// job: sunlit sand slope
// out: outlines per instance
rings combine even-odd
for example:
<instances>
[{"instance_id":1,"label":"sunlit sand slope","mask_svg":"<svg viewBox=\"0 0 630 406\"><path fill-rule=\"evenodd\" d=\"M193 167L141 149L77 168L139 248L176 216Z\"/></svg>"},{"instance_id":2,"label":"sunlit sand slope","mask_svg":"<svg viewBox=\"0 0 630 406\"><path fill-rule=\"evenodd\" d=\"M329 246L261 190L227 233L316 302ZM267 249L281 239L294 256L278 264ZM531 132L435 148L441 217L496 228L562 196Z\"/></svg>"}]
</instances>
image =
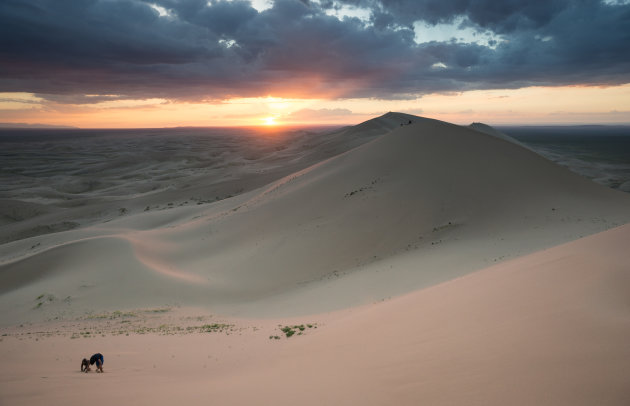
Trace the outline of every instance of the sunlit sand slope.
<instances>
[{"instance_id":1,"label":"sunlit sand slope","mask_svg":"<svg viewBox=\"0 0 630 406\"><path fill-rule=\"evenodd\" d=\"M213 395L236 403L257 399L270 400L282 393L280 403L325 404L482 405L625 405L630 403L630 380L627 373L630 351L627 341L630 331L630 273L627 266L630 260L627 243L630 239L630 226L625 226L574 242L503 263L458 279L377 305L365 307L332 320L318 335L291 342L292 346L274 357L262 356L248 368L218 381L212 391Z\"/></svg>"},{"instance_id":2,"label":"sunlit sand slope","mask_svg":"<svg viewBox=\"0 0 630 406\"><path fill-rule=\"evenodd\" d=\"M40 332L51 324L25 327L34 334L8 335L0 346L0 403L14 405L48 404L83 405L87 397L96 405L124 404L131 399L154 405L217 403L223 405L321 405L325 404L372 405L591 405L624 406L630 403L630 382L627 371L630 354L629 338L630 292L629 252L630 226L625 226L499 264L457 279L387 301L332 313L307 316L292 320L227 320L241 327L229 335L223 333L98 335L92 321L58 322L55 328L78 335L90 330L94 337L73 339L54 332L49 336ZM79 373L79 359L97 350L105 354L105 375ZM288 339L279 331L278 324L297 323L316 323L317 327ZM118 319L110 322L123 328ZM277 341L267 336L282 335Z\"/></svg>"}]
</instances>

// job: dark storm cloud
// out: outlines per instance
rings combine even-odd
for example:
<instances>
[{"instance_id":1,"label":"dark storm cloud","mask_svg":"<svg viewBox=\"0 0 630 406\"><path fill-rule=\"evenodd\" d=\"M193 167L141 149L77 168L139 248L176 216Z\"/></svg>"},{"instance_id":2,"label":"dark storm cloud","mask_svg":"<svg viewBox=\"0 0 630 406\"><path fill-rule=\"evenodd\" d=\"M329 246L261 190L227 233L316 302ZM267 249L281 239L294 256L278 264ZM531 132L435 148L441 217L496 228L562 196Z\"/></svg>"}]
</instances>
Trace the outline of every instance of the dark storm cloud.
<instances>
[{"instance_id":1,"label":"dark storm cloud","mask_svg":"<svg viewBox=\"0 0 630 406\"><path fill-rule=\"evenodd\" d=\"M569 0L455 0L448 1L441 0L340 0L326 4L330 8L335 8L342 4L365 8L373 11L373 16L377 18L390 17L386 19L391 24L406 25L410 26L416 21L423 21L433 24L451 22L455 17L463 15L467 16L471 22L480 27L493 30L498 33L510 32L518 28L534 28L543 26L549 23L553 18L571 5L581 1Z\"/></svg>"},{"instance_id":2,"label":"dark storm cloud","mask_svg":"<svg viewBox=\"0 0 630 406\"><path fill-rule=\"evenodd\" d=\"M505 0L328 0L320 1L276 0L272 8L259 12L246 1L166 0L5 0L0 3L0 92L31 92L58 102L87 103L116 98L140 98L159 97L184 100L217 99L234 96L285 95L308 97L414 97L423 93L488 88L512 88L534 85L591 84L613 85L630 82L630 4L609 4L594 0ZM455 23L496 39L494 43L431 42L416 44L414 26L416 22L429 25ZM327 11L350 5L368 10L369 21L329 16Z\"/></svg>"}]
</instances>

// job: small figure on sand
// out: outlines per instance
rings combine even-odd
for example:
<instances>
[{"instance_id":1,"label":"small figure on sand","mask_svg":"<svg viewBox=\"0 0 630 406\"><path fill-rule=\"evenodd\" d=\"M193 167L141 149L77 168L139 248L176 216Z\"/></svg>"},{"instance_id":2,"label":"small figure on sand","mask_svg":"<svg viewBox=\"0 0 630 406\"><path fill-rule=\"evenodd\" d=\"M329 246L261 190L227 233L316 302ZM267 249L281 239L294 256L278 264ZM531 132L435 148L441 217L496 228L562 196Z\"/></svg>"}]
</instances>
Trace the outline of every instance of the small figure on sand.
<instances>
[{"instance_id":1,"label":"small figure on sand","mask_svg":"<svg viewBox=\"0 0 630 406\"><path fill-rule=\"evenodd\" d=\"M92 355L89 361L85 358L82 360L81 367L81 372L88 372L91 370L90 365L92 365L96 364L96 370L97 374L98 372L102 373L103 372L103 368L104 358L102 354L98 353L97 353L93 355Z\"/></svg>"}]
</instances>

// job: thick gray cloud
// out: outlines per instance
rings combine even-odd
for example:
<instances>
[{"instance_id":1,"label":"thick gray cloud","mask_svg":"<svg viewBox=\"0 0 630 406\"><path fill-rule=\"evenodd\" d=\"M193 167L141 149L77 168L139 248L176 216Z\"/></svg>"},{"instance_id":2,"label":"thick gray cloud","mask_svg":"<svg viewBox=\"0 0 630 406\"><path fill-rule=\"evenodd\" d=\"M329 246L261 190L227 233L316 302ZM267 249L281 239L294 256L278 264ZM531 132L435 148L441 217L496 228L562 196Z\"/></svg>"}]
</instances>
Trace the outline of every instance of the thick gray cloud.
<instances>
[{"instance_id":1,"label":"thick gray cloud","mask_svg":"<svg viewBox=\"0 0 630 406\"><path fill-rule=\"evenodd\" d=\"M577 4L581 0L453 0L449 1L441 0L338 0L325 4L330 8L334 8L344 4L372 10L373 19L382 19L390 24L406 25L410 26L416 21L423 21L433 24L451 22L456 16L467 16L472 23L482 28L490 29L497 33L504 33L511 32L517 29L536 28L544 26L552 21L554 17L572 5Z\"/></svg>"},{"instance_id":2,"label":"thick gray cloud","mask_svg":"<svg viewBox=\"0 0 630 406\"><path fill-rule=\"evenodd\" d=\"M62 102L96 102L104 99L85 95L116 95L121 98L165 97L169 99L194 100L271 94L298 97L360 97L405 98L432 92L490 88L512 88L535 85L593 84L613 85L630 82L630 4L610 4L597 0L452 0L276 0L271 8L258 12L248 1L194 0L3 0L0 4L0 92L30 92ZM495 43L445 41L416 44L414 28L417 22L430 25L458 22L463 28L495 36ZM340 19L326 13L350 5L368 10L369 21L348 17Z\"/></svg>"}]
</instances>

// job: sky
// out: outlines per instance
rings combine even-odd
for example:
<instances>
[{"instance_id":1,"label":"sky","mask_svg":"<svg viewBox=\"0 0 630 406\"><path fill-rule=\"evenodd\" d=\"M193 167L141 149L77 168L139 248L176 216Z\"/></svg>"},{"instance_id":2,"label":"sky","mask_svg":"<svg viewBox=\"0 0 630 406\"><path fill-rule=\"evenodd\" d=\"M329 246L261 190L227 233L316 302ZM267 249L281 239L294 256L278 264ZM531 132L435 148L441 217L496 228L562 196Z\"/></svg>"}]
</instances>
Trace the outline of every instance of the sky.
<instances>
[{"instance_id":1,"label":"sky","mask_svg":"<svg viewBox=\"0 0 630 406\"><path fill-rule=\"evenodd\" d=\"M94 128L201 126L354 124L393 110L463 124L479 121L494 125L630 123L630 0L166 0L1 0L0 5L0 123L33 123Z\"/></svg>"}]
</instances>

